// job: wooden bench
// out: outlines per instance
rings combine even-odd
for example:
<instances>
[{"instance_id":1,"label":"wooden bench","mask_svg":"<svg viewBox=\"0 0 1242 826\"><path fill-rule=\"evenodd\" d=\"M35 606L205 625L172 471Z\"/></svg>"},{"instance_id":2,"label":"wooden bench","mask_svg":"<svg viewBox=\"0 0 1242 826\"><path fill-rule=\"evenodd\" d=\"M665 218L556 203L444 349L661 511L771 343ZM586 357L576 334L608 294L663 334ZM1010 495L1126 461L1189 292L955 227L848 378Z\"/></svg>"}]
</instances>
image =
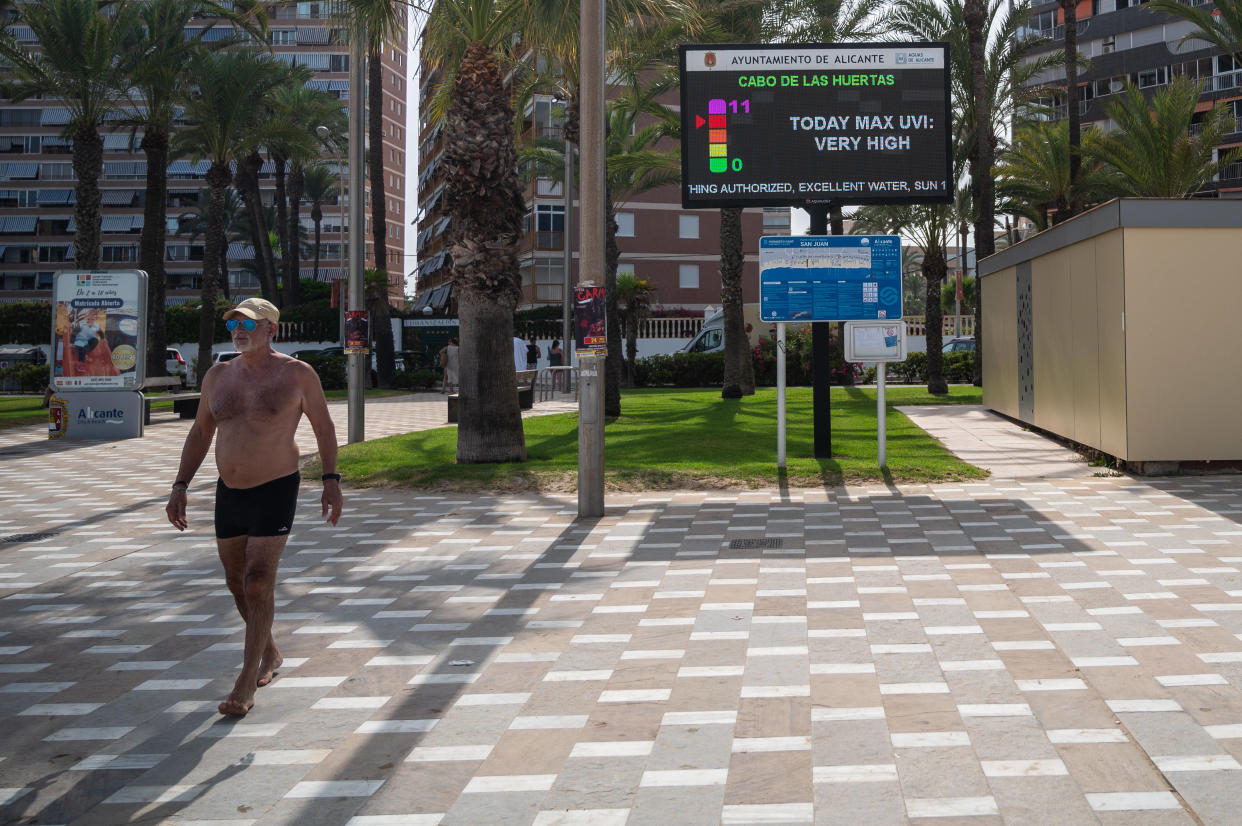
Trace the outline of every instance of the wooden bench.
<instances>
[{"instance_id":1,"label":"wooden bench","mask_svg":"<svg viewBox=\"0 0 1242 826\"><path fill-rule=\"evenodd\" d=\"M517 392L520 410L531 410L534 405L534 388L533 384L537 371L533 370L517 371ZM458 406L459 394L454 393L447 396L447 423L458 423Z\"/></svg>"}]
</instances>

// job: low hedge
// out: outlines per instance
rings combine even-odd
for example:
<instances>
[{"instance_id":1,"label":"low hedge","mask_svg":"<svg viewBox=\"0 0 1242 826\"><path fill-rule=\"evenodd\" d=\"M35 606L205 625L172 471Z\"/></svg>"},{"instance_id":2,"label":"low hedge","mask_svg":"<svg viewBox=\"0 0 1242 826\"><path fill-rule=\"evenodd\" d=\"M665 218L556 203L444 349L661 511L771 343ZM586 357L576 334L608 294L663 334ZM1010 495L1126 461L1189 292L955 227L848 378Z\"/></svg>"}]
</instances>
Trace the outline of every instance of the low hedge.
<instances>
[{"instance_id":1,"label":"low hedge","mask_svg":"<svg viewBox=\"0 0 1242 826\"><path fill-rule=\"evenodd\" d=\"M49 383L49 365L23 364L17 364L0 369L0 389L11 392L15 390L24 393L42 393Z\"/></svg>"},{"instance_id":2,"label":"low hedge","mask_svg":"<svg viewBox=\"0 0 1242 826\"><path fill-rule=\"evenodd\" d=\"M410 370L397 370L393 372L391 380L391 387L395 389L422 390L434 388L439 384L440 376L433 370L417 368Z\"/></svg>"}]
</instances>

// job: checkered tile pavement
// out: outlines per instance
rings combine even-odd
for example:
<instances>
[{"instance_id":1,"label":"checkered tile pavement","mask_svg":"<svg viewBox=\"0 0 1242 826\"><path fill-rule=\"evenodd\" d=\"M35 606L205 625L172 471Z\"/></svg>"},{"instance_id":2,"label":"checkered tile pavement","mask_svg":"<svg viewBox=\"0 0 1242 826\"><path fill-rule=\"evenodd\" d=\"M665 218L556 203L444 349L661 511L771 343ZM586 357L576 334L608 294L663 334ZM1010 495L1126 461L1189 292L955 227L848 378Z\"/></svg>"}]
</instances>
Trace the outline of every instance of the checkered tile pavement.
<instances>
[{"instance_id":1,"label":"checkered tile pavement","mask_svg":"<svg viewBox=\"0 0 1242 826\"><path fill-rule=\"evenodd\" d=\"M281 571L275 634L287 661L252 713L238 722L215 714L239 664L242 629L222 582L209 529L209 496L193 496L192 532L179 536L162 521L166 468L177 459L151 438L31 456L0 447L0 534L34 534L0 546L0 823L392 824L1152 824L1237 823L1236 798L1242 786L1242 488L1236 475L1139 481L1124 477L885 488L610 496L607 517L580 523L571 497L466 497L388 490L347 492L347 515L336 529L318 521L317 490L307 485Z\"/></svg>"}]
</instances>

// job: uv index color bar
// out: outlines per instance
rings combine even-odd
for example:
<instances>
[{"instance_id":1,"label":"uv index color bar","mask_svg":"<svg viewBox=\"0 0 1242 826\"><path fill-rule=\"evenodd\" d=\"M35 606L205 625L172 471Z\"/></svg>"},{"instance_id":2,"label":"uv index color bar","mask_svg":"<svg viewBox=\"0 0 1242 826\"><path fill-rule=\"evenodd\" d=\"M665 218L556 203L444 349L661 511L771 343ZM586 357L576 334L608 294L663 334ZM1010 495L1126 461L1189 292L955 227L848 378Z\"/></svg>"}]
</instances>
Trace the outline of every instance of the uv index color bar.
<instances>
[{"instance_id":1,"label":"uv index color bar","mask_svg":"<svg viewBox=\"0 0 1242 826\"><path fill-rule=\"evenodd\" d=\"M722 99L710 99L708 109L709 114L708 121L709 136L708 155L710 172L717 173L728 171L726 124L726 101Z\"/></svg>"}]
</instances>

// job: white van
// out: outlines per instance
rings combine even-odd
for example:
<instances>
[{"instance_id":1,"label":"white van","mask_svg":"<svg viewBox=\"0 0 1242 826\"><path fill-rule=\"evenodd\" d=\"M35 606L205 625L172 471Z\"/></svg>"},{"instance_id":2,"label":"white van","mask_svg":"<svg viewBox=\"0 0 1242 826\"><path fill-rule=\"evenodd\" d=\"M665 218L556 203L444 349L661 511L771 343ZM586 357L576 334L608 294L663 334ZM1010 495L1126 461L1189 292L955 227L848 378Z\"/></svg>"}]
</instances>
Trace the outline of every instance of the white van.
<instances>
[{"instance_id":1,"label":"white van","mask_svg":"<svg viewBox=\"0 0 1242 826\"><path fill-rule=\"evenodd\" d=\"M705 320L702 329L676 352L683 353L705 353L722 352L724 348L724 337L723 332L724 318L723 307ZM750 346L757 346L761 334L760 330L766 330L772 325L765 325L760 318L759 303L748 303L743 305L743 319L748 328L748 338Z\"/></svg>"}]
</instances>

